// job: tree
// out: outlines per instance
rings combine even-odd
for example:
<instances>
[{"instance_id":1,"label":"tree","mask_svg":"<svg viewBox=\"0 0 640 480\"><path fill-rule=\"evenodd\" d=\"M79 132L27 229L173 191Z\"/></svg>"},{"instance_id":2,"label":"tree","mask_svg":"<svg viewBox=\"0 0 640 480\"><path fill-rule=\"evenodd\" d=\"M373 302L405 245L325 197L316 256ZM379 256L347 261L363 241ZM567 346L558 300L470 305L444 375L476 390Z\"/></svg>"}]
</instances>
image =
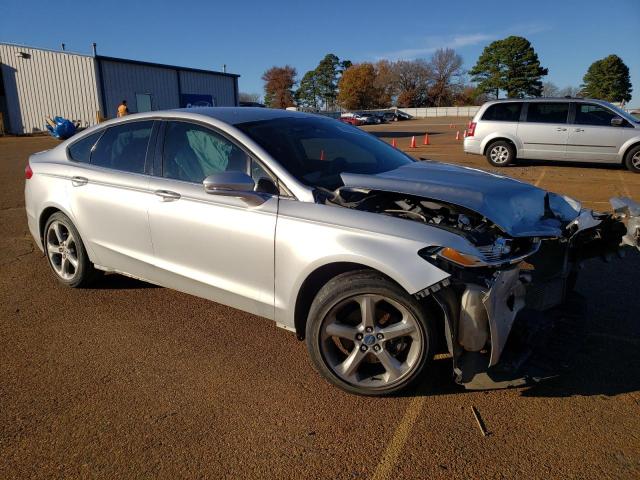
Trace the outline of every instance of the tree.
<instances>
[{"instance_id":1,"label":"tree","mask_svg":"<svg viewBox=\"0 0 640 480\"><path fill-rule=\"evenodd\" d=\"M316 70L311 70L306 73L302 79L295 95L296 101L299 106L312 109L317 111L322 100L321 91L318 85L318 82Z\"/></svg>"},{"instance_id":2,"label":"tree","mask_svg":"<svg viewBox=\"0 0 640 480\"><path fill-rule=\"evenodd\" d=\"M556 97L560 96L560 91L557 86L553 83L549 81L542 83L542 96L547 98L552 97Z\"/></svg>"},{"instance_id":3,"label":"tree","mask_svg":"<svg viewBox=\"0 0 640 480\"><path fill-rule=\"evenodd\" d=\"M481 105L488 101L489 99L487 94L470 85L463 85L455 90L454 88L453 105L458 106Z\"/></svg>"},{"instance_id":4,"label":"tree","mask_svg":"<svg viewBox=\"0 0 640 480\"><path fill-rule=\"evenodd\" d=\"M240 92L239 95L239 101L242 102L250 102L259 103L261 99L260 94L256 93L252 93Z\"/></svg>"},{"instance_id":5,"label":"tree","mask_svg":"<svg viewBox=\"0 0 640 480\"><path fill-rule=\"evenodd\" d=\"M392 67L396 77L397 89L397 106L402 107L419 107L427 105L429 88L431 83L432 73L430 66L425 60L418 59L413 61L401 60L394 63Z\"/></svg>"},{"instance_id":6,"label":"tree","mask_svg":"<svg viewBox=\"0 0 640 480\"><path fill-rule=\"evenodd\" d=\"M430 60L429 64L433 80L433 84L430 89L429 94L435 106L440 106L444 103L451 104L455 93L451 85L453 80L460 77L463 73L462 68L463 61L462 57L453 50L449 48L443 49L442 48L435 51Z\"/></svg>"},{"instance_id":7,"label":"tree","mask_svg":"<svg viewBox=\"0 0 640 480\"><path fill-rule=\"evenodd\" d=\"M610 55L591 64L583 79L582 91L585 96L596 98L612 102L628 102L631 98L632 87L629 75L629 69L619 56L615 55Z\"/></svg>"},{"instance_id":8,"label":"tree","mask_svg":"<svg viewBox=\"0 0 640 480\"><path fill-rule=\"evenodd\" d=\"M494 93L498 99L500 90L506 91L508 98L522 98L526 96L540 96L542 92L542 85L541 78L548 74L548 70L541 66L537 54L527 39L517 36L510 36L502 40L494 41L484 49L476 64L470 71L473 81L478 82L478 86L483 92Z\"/></svg>"},{"instance_id":9,"label":"tree","mask_svg":"<svg viewBox=\"0 0 640 480\"><path fill-rule=\"evenodd\" d=\"M294 105L293 87L296 83L295 78L297 74L296 69L286 64L284 67L272 67L263 74L262 79L265 83L264 89L265 93L264 101L267 106L274 108L285 108Z\"/></svg>"},{"instance_id":10,"label":"tree","mask_svg":"<svg viewBox=\"0 0 640 480\"><path fill-rule=\"evenodd\" d=\"M300 87L296 93L296 98L301 106L316 109L322 108L327 109L334 109L338 91L338 82L342 72L353 64L348 60L340 60L335 54L327 54L319 63L315 69L307 72L300 83Z\"/></svg>"},{"instance_id":11,"label":"tree","mask_svg":"<svg viewBox=\"0 0 640 480\"><path fill-rule=\"evenodd\" d=\"M380 87L376 81L377 73L373 64L369 63L354 64L343 72L339 82L339 92L337 98L338 103L344 108L350 110L377 108L385 101L384 92Z\"/></svg>"},{"instance_id":12,"label":"tree","mask_svg":"<svg viewBox=\"0 0 640 480\"><path fill-rule=\"evenodd\" d=\"M559 90L558 95L558 96L563 97L575 97L581 95L581 91L579 87L569 86L567 86Z\"/></svg>"}]
</instances>

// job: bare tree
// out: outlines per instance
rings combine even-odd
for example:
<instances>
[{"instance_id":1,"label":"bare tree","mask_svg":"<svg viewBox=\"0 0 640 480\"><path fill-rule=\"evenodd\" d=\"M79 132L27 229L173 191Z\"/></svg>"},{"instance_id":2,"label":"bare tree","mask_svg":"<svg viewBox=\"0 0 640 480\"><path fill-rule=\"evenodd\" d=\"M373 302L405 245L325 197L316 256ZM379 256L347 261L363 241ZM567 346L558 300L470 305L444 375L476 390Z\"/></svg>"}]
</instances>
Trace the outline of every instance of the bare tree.
<instances>
[{"instance_id":1,"label":"bare tree","mask_svg":"<svg viewBox=\"0 0 640 480\"><path fill-rule=\"evenodd\" d=\"M239 95L239 101L242 102L248 102L259 103L261 99L261 95L257 93L252 93L240 92Z\"/></svg>"},{"instance_id":2,"label":"bare tree","mask_svg":"<svg viewBox=\"0 0 640 480\"><path fill-rule=\"evenodd\" d=\"M567 86L558 91L558 96L565 97L565 96L574 97L578 96L582 93L579 87L571 86Z\"/></svg>"},{"instance_id":3,"label":"bare tree","mask_svg":"<svg viewBox=\"0 0 640 480\"><path fill-rule=\"evenodd\" d=\"M429 66L433 80L433 84L430 91L433 101L436 106L440 106L443 102L450 104L453 99L456 89L452 88L452 84L455 80L459 84L463 73L462 67L463 61L462 57L450 48L441 49L435 51L430 59Z\"/></svg>"},{"instance_id":4,"label":"bare tree","mask_svg":"<svg viewBox=\"0 0 640 480\"><path fill-rule=\"evenodd\" d=\"M542 97L556 97L560 96L560 91L557 86L553 83L549 81L547 81L542 83Z\"/></svg>"},{"instance_id":5,"label":"bare tree","mask_svg":"<svg viewBox=\"0 0 640 480\"><path fill-rule=\"evenodd\" d=\"M403 107L418 107L426 105L428 98L428 93L433 75L430 65L426 61L421 59L410 61L400 60L392 64L392 68L396 78L397 92L397 105Z\"/></svg>"}]
</instances>

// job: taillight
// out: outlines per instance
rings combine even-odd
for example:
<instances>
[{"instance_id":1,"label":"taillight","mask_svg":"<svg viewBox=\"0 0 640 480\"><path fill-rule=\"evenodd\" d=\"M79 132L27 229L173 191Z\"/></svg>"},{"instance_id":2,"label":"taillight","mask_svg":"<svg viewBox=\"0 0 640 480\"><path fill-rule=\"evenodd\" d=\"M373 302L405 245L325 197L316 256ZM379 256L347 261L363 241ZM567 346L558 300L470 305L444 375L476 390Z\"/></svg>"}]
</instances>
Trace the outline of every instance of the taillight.
<instances>
[{"instance_id":1,"label":"taillight","mask_svg":"<svg viewBox=\"0 0 640 480\"><path fill-rule=\"evenodd\" d=\"M469 122L468 128L467 131L467 137L471 137L474 136L476 126L476 122Z\"/></svg>"},{"instance_id":2,"label":"taillight","mask_svg":"<svg viewBox=\"0 0 640 480\"><path fill-rule=\"evenodd\" d=\"M25 168L25 179L31 179L33 175L33 172L29 164L27 164L27 165Z\"/></svg>"}]
</instances>

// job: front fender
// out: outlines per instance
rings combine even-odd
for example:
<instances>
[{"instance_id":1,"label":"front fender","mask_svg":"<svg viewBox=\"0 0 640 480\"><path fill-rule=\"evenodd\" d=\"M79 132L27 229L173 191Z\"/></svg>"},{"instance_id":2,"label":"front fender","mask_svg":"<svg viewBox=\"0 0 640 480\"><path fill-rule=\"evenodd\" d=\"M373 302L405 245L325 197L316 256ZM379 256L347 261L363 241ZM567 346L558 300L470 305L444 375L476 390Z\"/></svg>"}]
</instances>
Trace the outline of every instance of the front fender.
<instances>
[{"instance_id":1,"label":"front fender","mask_svg":"<svg viewBox=\"0 0 640 480\"><path fill-rule=\"evenodd\" d=\"M448 278L449 274L421 258L417 252L429 245L448 246L464 251L470 248L466 240L452 233L416 222L373 213L358 211L345 208L299 202L281 202L276 233L275 278L275 314L277 322L289 327L295 327L295 304L298 293L305 280L314 272L324 266L336 263L353 263L377 270L391 278L410 294L414 294Z\"/></svg>"}]
</instances>

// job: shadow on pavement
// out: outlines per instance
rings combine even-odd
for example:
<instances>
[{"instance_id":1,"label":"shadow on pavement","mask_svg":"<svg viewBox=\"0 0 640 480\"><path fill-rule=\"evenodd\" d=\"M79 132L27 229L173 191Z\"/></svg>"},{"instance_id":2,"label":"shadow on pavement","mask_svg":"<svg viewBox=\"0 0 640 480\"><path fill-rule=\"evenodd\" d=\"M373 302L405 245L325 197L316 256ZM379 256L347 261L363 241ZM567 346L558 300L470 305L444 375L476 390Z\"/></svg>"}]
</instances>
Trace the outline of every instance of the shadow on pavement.
<instances>
[{"instance_id":1,"label":"shadow on pavement","mask_svg":"<svg viewBox=\"0 0 640 480\"><path fill-rule=\"evenodd\" d=\"M156 285L133 278L118 274L112 273L108 273L91 285L91 288L97 290L118 290L137 289L160 288Z\"/></svg>"},{"instance_id":2,"label":"shadow on pavement","mask_svg":"<svg viewBox=\"0 0 640 480\"><path fill-rule=\"evenodd\" d=\"M606 263L599 259L589 260L581 274L576 289L586 300L584 331L580 332L579 347L558 377L520 389L522 397L613 396L640 391L640 361L638 361L640 349L640 282L637 275L640 270L640 253L631 251L625 258ZM454 383L452 376L452 363L450 359L435 361L428 375L423 375L417 386L396 395L404 397L457 394L469 392Z\"/></svg>"}]
</instances>

